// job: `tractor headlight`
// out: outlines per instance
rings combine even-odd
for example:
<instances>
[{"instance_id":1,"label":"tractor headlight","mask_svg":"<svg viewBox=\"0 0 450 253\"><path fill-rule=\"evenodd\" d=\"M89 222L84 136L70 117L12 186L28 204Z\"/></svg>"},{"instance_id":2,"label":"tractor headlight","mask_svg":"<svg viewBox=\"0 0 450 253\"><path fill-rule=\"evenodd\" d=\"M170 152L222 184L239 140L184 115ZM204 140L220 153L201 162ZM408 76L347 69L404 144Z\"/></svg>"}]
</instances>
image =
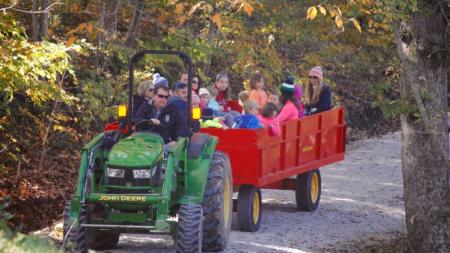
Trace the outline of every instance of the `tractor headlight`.
<instances>
[{"instance_id":1,"label":"tractor headlight","mask_svg":"<svg viewBox=\"0 0 450 253\"><path fill-rule=\"evenodd\" d=\"M125 170L123 169L109 168L108 167L107 172L108 177L121 178L123 178L125 174Z\"/></svg>"},{"instance_id":2,"label":"tractor headlight","mask_svg":"<svg viewBox=\"0 0 450 253\"><path fill-rule=\"evenodd\" d=\"M133 177L136 178L150 178L151 176L151 170L147 169L144 169L140 170L133 170Z\"/></svg>"}]
</instances>

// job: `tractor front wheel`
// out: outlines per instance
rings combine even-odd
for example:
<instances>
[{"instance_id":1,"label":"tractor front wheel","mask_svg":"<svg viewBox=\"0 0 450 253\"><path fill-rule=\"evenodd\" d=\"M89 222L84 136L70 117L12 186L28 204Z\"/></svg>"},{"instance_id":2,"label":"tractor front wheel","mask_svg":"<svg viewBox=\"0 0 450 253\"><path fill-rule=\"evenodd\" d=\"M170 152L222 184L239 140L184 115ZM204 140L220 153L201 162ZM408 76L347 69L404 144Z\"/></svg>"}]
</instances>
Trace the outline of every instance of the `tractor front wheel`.
<instances>
[{"instance_id":1,"label":"tractor front wheel","mask_svg":"<svg viewBox=\"0 0 450 253\"><path fill-rule=\"evenodd\" d=\"M204 194L203 209L204 214L203 229L203 251L219 251L224 250L228 241L231 229L232 211L233 207L232 194L233 187L232 182L231 167L229 159L227 155L221 152L215 152L212 159Z\"/></svg>"},{"instance_id":2,"label":"tractor front wheel","mask_svg":"<svg viewBox=\"0 0 450 253\"><path fill-rule=\"evenodd\" d=\"M203 207L199 204L182 204L179 209L178 214L177 232L176 243L176 251L182 253L194 253L201 252L202 248Z\"/></svg>"},{"instance_id":3,"label":"tractor front wheel","mask_svg":"<svg viewBox=\"0 0 450 253\"><path fill-rule=\"evenodd\" d=\"M299 210L312 212L317 209L320 201L321 191L321 177L319 169L317 169L301 174L297 175L296 186L296 190L295 192L297 207Z\"/></svg>"},{"instance_id":4,"label":"tractor front wheel","mask_svg":"<svg viewBox=\"0 0 450 253\"><path fill-rule=\"evenodd\" d=\"M251 185L241 185L239 190L237 204L237 220L240 231L255 232L260 228L261 220L262 209L261 202L261 190Z\"/></svg>"},{"instance_id":5,"label":"tractor front wheel","mask_svg":"<svg viewBox=\"0 0 450 253\"><path fill-rule=\"evenodd\" d=\"M88 243L87 230L85 227L81 227L80 224L86 223L87 217L86 207L84 204L80 209L79 220L79 224L71 224L69 220L70 203L66 207L64 211L64 215L63 230L64 238L66 238L64 245L64 252L68 252L87 253L89 249Z\"/></svg>"}]
</instances>

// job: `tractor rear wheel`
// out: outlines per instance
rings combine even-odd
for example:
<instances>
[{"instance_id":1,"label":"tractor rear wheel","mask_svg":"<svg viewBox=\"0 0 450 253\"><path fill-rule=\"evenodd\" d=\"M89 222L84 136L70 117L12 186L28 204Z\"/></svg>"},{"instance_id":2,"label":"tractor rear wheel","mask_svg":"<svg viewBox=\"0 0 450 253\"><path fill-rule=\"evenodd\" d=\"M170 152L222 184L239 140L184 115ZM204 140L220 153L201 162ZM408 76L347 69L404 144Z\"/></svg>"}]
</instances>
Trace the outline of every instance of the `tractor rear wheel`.
<instances>
[{"instance_id":1,"label":"tractor rear wheel","mask_svg":"<svg viewBox=\"0 0 450 253\"><path fill-rule=\"evenodd\" d=\"M301 174L297 175L296 186L296 191L295 191L297 207L299 210L312 212L317 209L320 201L321 191L321 177L319 169L317 169Z\"/></svg>"},{"instance_id":2,"label":"tractor rear wheel","mask_svg":"<svg viewBox=\"0 0 450 253\"><path fill-rule=\"evenodd\" d=\"M204 194L203 207L203 213L204 217L203 226L203 251L219 251L224 250L227 244L231 230L232 210L232 192L233 186L232 182L231 167L229 159L227 155L221 152L215 152L212 159Z\"/></svg>"},{"instance_id":3,"label":"tractor rear wheel","mask_svg":"<svg viewBox=\"0 0 450 253\"><path fill-rule=\"evenodd\" d=\"M179 209L178 214L177 232L176 243L176 251L182 253L196 253L202 251L202 245L203 213L203 209L202 205L198 204L182 204Z\"/></svg>"},{"instance_id":4,"label":"tractor rear wheel","mask_svg":"<svg viewBox=\"0 0 450 253\"><path fill-rule=\"evenodd\" d=\"M251 185L241 185L239 190L237 204L237 218L238 226L241 231L251 232L255 232L260 228L261 220L262 209L261 202L261 190Z\"/></svg>"}]
</instances>

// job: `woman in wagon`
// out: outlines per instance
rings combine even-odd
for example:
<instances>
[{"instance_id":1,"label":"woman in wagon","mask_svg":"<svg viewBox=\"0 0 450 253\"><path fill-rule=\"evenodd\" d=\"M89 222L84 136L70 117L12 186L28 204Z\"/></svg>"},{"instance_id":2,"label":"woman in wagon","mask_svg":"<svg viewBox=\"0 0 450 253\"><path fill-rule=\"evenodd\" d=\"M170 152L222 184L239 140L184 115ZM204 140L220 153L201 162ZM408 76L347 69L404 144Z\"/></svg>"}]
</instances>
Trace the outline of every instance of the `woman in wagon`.
<instances>
[{"instance_id":1,"label":"woman in wagon","mask_svg":"<svg viewBox=\"0 0 450 253\"><path fill-rule=\"evenodd\" d=\"M332 105L331 92L331 88L323 83L323 69L319 66L315 66L310 70L309 75L309 81L306 92L305 111L305 115L310 115L322 112L329 110L333 107Z\"/></svg>"},{"instance_id":2,"label":"woman in wagon","mask_svg":"<svg viewBox=\"0 0 450 253\"><path fill-rule=\"evenodd\" d=\"M288 78L280 87L281 94L280 98L280 102L282 106L281 110L277 117L273 120L270 126L274 135L279 136L281 135L281 131L280 127L281 123L292 120L295 120L299 118L299 109L301 105L299 105L297 100L294 95L295 85L292 78Z\"/></svg>"}]
</instances>

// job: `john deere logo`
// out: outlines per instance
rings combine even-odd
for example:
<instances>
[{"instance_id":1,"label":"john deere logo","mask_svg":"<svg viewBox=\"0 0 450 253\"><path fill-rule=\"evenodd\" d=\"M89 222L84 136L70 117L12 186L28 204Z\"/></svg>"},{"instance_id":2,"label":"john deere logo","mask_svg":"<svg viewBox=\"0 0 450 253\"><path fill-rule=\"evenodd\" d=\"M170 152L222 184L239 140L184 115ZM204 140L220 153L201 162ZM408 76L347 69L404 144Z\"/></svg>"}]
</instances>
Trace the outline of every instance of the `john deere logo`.
<instances>
[{"instance_id":1,"label":"john deere logo","mask_svg":"<svg viewBox=\"0 0 450 253\"><path fill-rule=\"evenodd\" d=\"M101 195L99 200L102 201L117 201L136 202L145 202L145 197L143 196L126 196L108 195Z\"/></svg>"}]
</instances>

